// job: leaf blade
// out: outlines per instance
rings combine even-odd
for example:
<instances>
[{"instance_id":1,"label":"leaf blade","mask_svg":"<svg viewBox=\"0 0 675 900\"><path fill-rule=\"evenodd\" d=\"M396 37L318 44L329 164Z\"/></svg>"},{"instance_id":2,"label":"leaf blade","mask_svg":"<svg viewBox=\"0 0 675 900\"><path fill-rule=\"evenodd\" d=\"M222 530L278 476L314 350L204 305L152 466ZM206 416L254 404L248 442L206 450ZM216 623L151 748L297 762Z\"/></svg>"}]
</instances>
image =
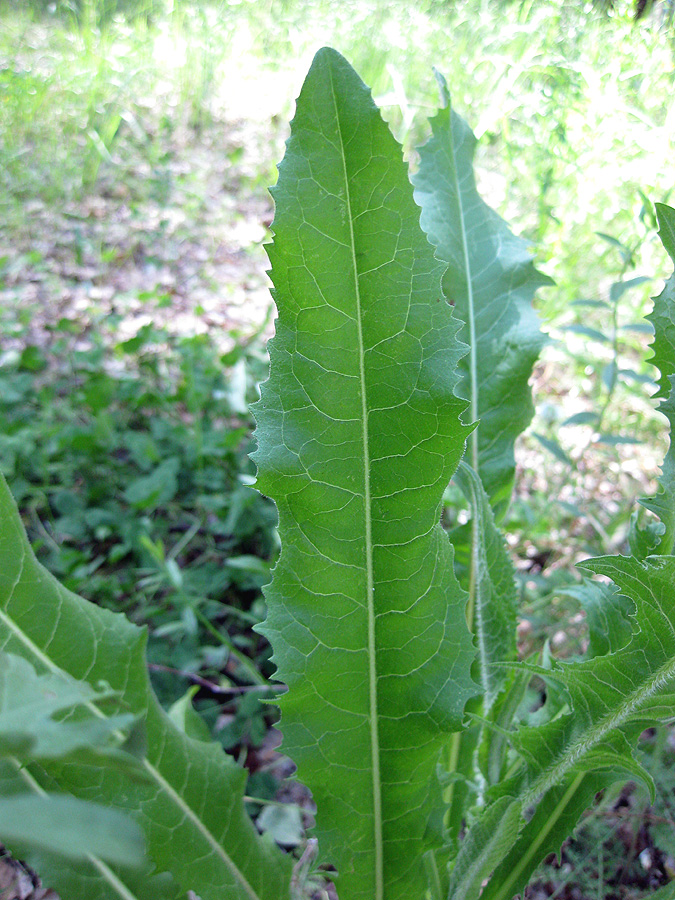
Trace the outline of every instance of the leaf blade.
<instances>
[{"instance_id":1,"label":"leaf blade","mask_svg":"<svg viewBox=\"0 0 675 900\"><path fill-rule=\"evenodd\" d=\"M459 727L465 701L474 689L469 673L472 650L464 618L465 597L452 576L451 548L439 525L441 494L463 451L467 429L458 419L465 404L455 396L453 370L462 350L456 339L457 325L440 297L440 267L422 231L399 149L359 77L334 50L318 52L303 87L275 190L274 242L269 251L279 317L270 350L271 368L256 409L258 488L277 502L282 550L267 597L269 618L260 630L271 639L279 677L290 689L281 701L284 746L317 800L320 847L339 868L339 889L352 898L404 898L425 885L421 854L441 843L440 790L434 785L436 763L448 730ZM332 785L339 771L339 794Z\"/></svg>"},{"instance_id":2,"label":"leaf blade","mask_svg":"<svg viewBox=\"0 0 675 900\"><path fill-rule=\"evenodd\" d=\"M437 73L443 106L431 121L432 137L420 150L420 167L413 179L416 200L422 209L421 223L440 258L449 265L443 278L443 291L463 325L460 336L470 347L469 355L460 362L459 395L470 401L469 419L480 423L469 444L469 463L479 474L492 503L502 512L508 503L515 471L513 448L515 440L532 419L533 407L528 382L533 365L546 341L530 303L537 288L553 282L536 270L524 241L512 234L505 222L478 196L473 171L473 157L477 140L465 121L450 108L450 95L445 80Z\"/></svg>"}]
</instances>

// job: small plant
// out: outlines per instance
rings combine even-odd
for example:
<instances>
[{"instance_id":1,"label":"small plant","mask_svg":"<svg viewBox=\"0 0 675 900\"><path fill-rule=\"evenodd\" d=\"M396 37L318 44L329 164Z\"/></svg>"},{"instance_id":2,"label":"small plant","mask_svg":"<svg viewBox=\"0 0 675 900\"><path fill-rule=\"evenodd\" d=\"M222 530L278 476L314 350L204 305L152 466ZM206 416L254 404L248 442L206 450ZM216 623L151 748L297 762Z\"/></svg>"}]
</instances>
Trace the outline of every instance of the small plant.
<instances>
[{"instance_id":1,"label":"small plant","mask_svg":"<svg viewBox=\"0 0 675 900\"><path fill-rule=\"evenodd\" d=\"M583 586L592 651L577 663L516 661L514 573L497 525L509 504L514 471L513 445L533 413L527 380L543 342L530 301L544 279L534 268L526 247L479 197L472 174L473 134L450 108L446 84L439 80L444 105L434 120L414 183L416 204L401 153L364 84L340 55L326 48L317 54L300 96L277 186L273 244L269 251L279 318L270 350L270 375L256 409L258 488L277 503L282 552L266 595L269 615L261 630L272 642L279 677L289 688L281 700L283 744L317 803L316 835L296 864L256 831L244 810L245 771L211 742L187 700L165 714L151 692L145 669L145 632L67 591L35 561L5 482L0 488L0 644L14 667L29 662L33 682L48 677L50 692L70 697L44 712L55 731L62 720L85 729L100 721L93 758L82 758L81 740L51 756L19 714L1 734L12 752L0 757L2 794L72 797L123 811L144 833L147 864L134 869L101 842L74 866L39 836L21 835L10 842L67 898L170 898L192 890L204 900L277 900L306 897L319 887L317 864L335 865L340 900L507 900L521 892L542 857L557 850L597 792L623 778L651 779L633 753L644 727L672 718L675 657L673 454L668 450L658 495L644 504L660 518L631 536L633 556L587 560L582 568L613 580ZM673 422L675 284L671 278L651 313L662 412ZM452 477L465 496L471 520L447 535L439 524L443 494ZM659 205L660 235L675 262L675 210ZM533 714L526 699L534 676L546 685L546 703ZM162 547L154 546L154 559L168 580L175 576ZM96 693L72 693L83 681Z\"/></svg>"}]
</instances>

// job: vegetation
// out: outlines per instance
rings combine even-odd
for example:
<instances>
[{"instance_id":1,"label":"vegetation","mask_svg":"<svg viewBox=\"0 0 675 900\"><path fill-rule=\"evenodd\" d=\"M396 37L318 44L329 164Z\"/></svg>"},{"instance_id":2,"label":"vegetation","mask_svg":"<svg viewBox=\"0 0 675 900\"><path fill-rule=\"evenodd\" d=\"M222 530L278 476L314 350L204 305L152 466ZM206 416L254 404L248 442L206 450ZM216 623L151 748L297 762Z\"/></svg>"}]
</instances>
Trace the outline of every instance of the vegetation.
<instances>
[{"instance_id":1,"label":"vegetation","mask_svg":"<svg viewBox=\"0 0 675 900\"><path fill-rule=\"evenodd\" d=\"M666 162L673 138L664 97L672 87L670 32L654 17L637 31L621 9L609 15L548 5L502 9L434 6L414 12L341 6L337 20L320 5L251 7L183 7L176 5L128 20L88 4L35 17L6 10L2 168L5 255L2 261L2 462L40 558L73 590L150 627L149 654L153 684L166 707L183 695L187 681L198 689L196 704L220 743L249 767L248 809L286 845L304 847L298 808L267 805L279 786L265 748L275 709L261 707L257 698L274 690L267 643L249 629L265 615L259 592L278 548L273 507L252 491L248 405L266 368L259 247L260 221L270 221L264 194L284 134L283 113L299 82L289 59L311 53L328 32L372 83L387 117L422 179L425 167L412 148L424 139L424 108L436 105L429 63L449 74L455 106L469 108L482 136L476 159L480 188L535 243L540 265L558 284L539 291L537 307L557 343L549 344L537 371L538 410L531 436L519 441L515 502L496 507L519 567L520 654L526 655L550 637L558 655L585 651L589 635L578 613L579 587L568 565L587 554L625 550L633 497L648 493L665 445L643 388L653 375L643 353L650 336L642 317L652 285L639 276L665 270L648 197L669 198ZM458 577L467 578L467 500L472 490L469 475L445 491L444 521L458 550ZM238 302L237 279L257 304L253 318L219 319L215 300L219 292ZM668 742L659 736L643 745L655 777L668 779ZM661 829L649 886L668 872L667 829ZM611 43L617 74L597 54L602 42ZM219 262L221 245L239 247L235 264ZM249 50L237 60L229 53L236 35L238 49L245 34ZM255 110L261 122L232 124L232 117ZM616 865L605 857L592 891ZM461 818L463 786L450 789ZM226 85L237 78L239 109ZM267 813L286 809L280 828ZM605 160L620 157L624 165L615 173ZM301 793L284 795L306 807ZM185 314L190 293L198 303Z\"/></svg>"}]
</instances>

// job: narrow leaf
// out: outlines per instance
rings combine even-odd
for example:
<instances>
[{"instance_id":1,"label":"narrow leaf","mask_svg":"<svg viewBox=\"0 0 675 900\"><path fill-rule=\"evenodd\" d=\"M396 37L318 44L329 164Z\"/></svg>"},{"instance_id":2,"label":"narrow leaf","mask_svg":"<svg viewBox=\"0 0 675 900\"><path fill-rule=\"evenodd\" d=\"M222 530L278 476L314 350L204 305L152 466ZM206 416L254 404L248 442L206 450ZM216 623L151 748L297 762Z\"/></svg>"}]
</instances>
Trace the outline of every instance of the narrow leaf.
<instances>
[{"instance_id":1,"label":"narrow leaf","mask_svg":"<svg viewBox=\"0 0 675 900\"><path fill-rule=\"evenodd\" d=\"M54 716L76 707L92 704L111 695L104 687L96 689L85 682L77 681L61 673L49 672L39 676L29 662L21 657L0 651L0 756L11 755L26 759L43 759L72 755L79 750L110 749L120 745L123 738L119 730L132 724L132 716L103 717L85 709L85 715L58 721Z\"/></svg>"},{"instance_id":2,"label":"narrow leaf","mask_svg":"<svg viewBox=\"0 0 675 900\"><path fill-rule=\"evenodd\" d=\"M582 411L567 418L561 423L561 427L564 427L574 425L583 425L594 424L598 421L599 415L597 412L591 411Z\"/></svg>"},{"instance_id":3,"label":"narrow leaf","mask_svg":"<svg viewBox=\"0 0 675 900\"><path fill-rule=\"evenodd\" d=\"M567 465L573 465L569 457L557 441L547 437L537 432L532 432L532 436L547 450L559 461Z\"/></svg>"},{"instance_id":4,"label":"narrow leaf","mask_svg":"<svg viewBox=\"0 0 675 900\"><path fill-rule=\"evenodd\" d=\"M628 291L649 281L650 279L644 276L636 276L634 278L613 283L610 287L610 299L612 303L617 303L620 298Z\"/></svg>"},{"instance_id":5,"label":"narrow leaf","mask_svg":"<svg viewBox=\"0 0 675 900\"><path fill-rule=\"evenodd\" d=\"M440 293L441 268L422 230L401 152L360 79L340 54L325 48L317 53L302 90L275 190L274 241L269 251L279 318L270 348L271 370L256 407L258 488L277 502L282 552L266 595L270 614L262 630L271 640L279 677L290 689L280 702L285 750L298 764L298 777L310 786L317 804L317 831L323 853L339 869L338 892L350 900L395 900L424 895L424 853L442 845L442 810L435 765L451 731L459 728L466 699L476 691L469 674L473 650L464 615L466 597L454 579L451 547L439 523L442 494L464 450L468 429L459 418L466 404L455 396L455 367L465 348L456 340L457 325Z\"/></svg>"},{"instance_id":6,"label":"narrow leaf","mask_svg":"<svg viewBox=\"0 0 675 900\"><path fill-rule=\"evenodd\" d=\"M560 329L566 332L580 335L602 343L611 343L611 338L598 330L589 326L585 326L581 324L570 324Z\"/></svg>"},{"instance_id":7,"label":"narrow leaf","mask_svg":"<svg viewBox=\"0 0 675 900\"><path fill-rule=\"evenodd\" d=\"M471 829L463 842L452 872L448 896L449 900L476 900L480 896L484 881L489 876L517 839L522 822L520 804L505 796L494 803L476 826Z\"/></svg>"},{"instance_id":8,"label":"narrow leaf","mask_svg":"<svg viewBox=\"0 0 675 900\"><path fill-rule=\"evenodd\" d=\"M514 659L516 655L516 595L515 572L505 547L504 540L495 523L488 498L476 473L462 461L454 477L470 504L472 516L472 538L471 547L475 562L472 566L473 580L469 593L473 608L467 616L474 624L475 641L477 649L478 681L482 687L483 701L482 714L487 716L506 677L506 670L502 664L506 660Z\"/></svg>"},{"instance_id":9,"label":"narrow leaf","mask_svg":"<svg viewBox=\"0 0 675 900\"><path fill-rule=\"evenodd\" d=\"M595 794L607 783L607 778L601 778L595 773L591 775L578 775L567 778L563 784L551 790L526 824L522 825L516 840L492 875L491 879L481 895L481 900L511 900L517 895L521 896L539 863L550 853L559 853L562 844L570 835L584 812L592 804Z\"/></svg>"},{"instance_id":10,"label":"narrow leaf","mask_svg":"<svg viewBox=\"0 0 675 900\"><path fill-rule=\"evenodd\" d=\"M420 169L413 179L416 200L422 208L421 223L441 260L449 264L443 279L443 291L463 325L459 337L469 345L470 353L460 361L460 395L469 401L468 421L481 422L470 439L468 463L478 472L491 502L503 511L509 501L514 475L514 441L532 419L533 408L528 380L545 341L531 304L536 288L553 282L535 269L525 241L513 235L504 221L479 197L472 169L476 139L465 121L450 108L450 96L445 80L438 75L443 107L431 121L432 137L420 150Z\"/></svg>"},{"instance_id":11,"label":"narrow leaf","mask_svg":"<svg viewBox=\"0 0 675 900\"><path fill-rule=\"evenodd\" d=\"M26 794L0 798L0 831L3 841L37 846L77 861L86 860L91 854L107 861L124 865L140 865L144 862L142 833L138 826L127 816L115 810L68 796Z\"/></svg>"}]
</instances>

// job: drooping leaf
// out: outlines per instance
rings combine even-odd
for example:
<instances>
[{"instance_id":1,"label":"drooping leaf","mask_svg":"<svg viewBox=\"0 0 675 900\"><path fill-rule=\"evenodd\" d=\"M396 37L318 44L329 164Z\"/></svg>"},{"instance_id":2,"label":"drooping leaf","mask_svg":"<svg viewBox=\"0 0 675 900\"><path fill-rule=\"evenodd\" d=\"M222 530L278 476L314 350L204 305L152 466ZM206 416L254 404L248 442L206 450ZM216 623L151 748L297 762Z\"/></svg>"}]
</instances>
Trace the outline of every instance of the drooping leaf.
<instances>
[{"instance_id":1,"label":"drooping leaf","mask_svg":"<svg viewBox=\"0 0 675 900\"><path fill-rule=\"evenodd\" d=\"M431 121L433 136L420 150L420 169L413 179L416 200L422 208L421 224L435 247L438 257L449 265L443 277L443 291L463 325L459 336L471 349L460 362L459 395L470 401L466 420L480 423L469 441L468 462L477 472L492 503L502 512L508 504L514 476L514 441L532 419L533 408L528 381L545 340L530 302L537 288L553 282L535 269L525 241L513 235L504 221L478 196L473 171L473 158L476 140L468 125L450 106L450 95L444 78L438 76L443 107Z\"/></svg>"},{"instance_id":2,"label":"drooping leaf","mask_svg":"<svg viewBox=\"0 0 675 900\"><path fill-rule=\"evenodd\" d=\"M96 688L60 673L48 672L39 676L29 662L22 657L0 651L0 763L5 772L13 771L14 780L24 789L5 793L0 780L0 836L5 843L16 847L27 846L40 852L49 851L82 862L92 855L109 862L140 867L144 864L143 838L139 827L129 816L93 803L58 794L35 793L27 768L30 763L64 757L71 763L115 764L132 769L139 766L139 760L119 749L126 738L123 730L133 724L133 716L103 716L95 714L95 704L111 698L111 690L102 684Z\"/></svg>"},{"instance_id":3,"label":"drooping leaf","mask_svg":"<svg viewBox=\"0 0 675 900\"><path fill-rule=\"evenodd\" d=\"M25 860L39 873L45 885L56 890L62 898L85 898L89 900L170 900L185 900L185 894L167 873L153 874L153 866L147 862L139 867L136 859L132 867L106 861L105 854L100 853L106 827L105 822L98 824L102 831L93 838L98 841L99 855L91 854L75 863L69 862L61 852L51 851L48 830L49 820L57 839L60 818L51 814L45 820L45 841L24 842L19 834L10 839L10 829L0 835L7 846L11 846L18 858ZM14 759L1 759L0 765L0 804L25 797L28 790L47 804L51 796L87 805L91 801L77 799L63 794L43 796L41 782L54 792L59 786L50 779L44 769L22 766ZM126 825L121 829L118 821L114 826L123 835L131 836ZM89 852L87 841L82 840L82 851ZM137 849L143 849L144 842L141 836ZM138 828L137 823L130 821L131 828ZM39 783L33 775L40 777Z\"/></svg>"},{"instance_id":4,"label":"drooping leaf","mask_svg":"<svg viewBox=\"0 0 675 900\"><path fill-rule=\"evenodd\" d=\"M63 764L58 760L42 760L40 767L28 766L25 775L36 784L36 791L58 791L127 811L142 827L149 857L160 871L171 870L185 890L192 889L203 899L276 900L287 895L290 878L289 863L269 842L259 839L244 810L242 797L247 774L216 745L193 740L176 729L161 709L150 688L144 659L145 633L122 617L100 608L67 591L34 559L15 505L4 481L0 478L0 647L29 661L40 674L65 675L95 686L104 681L118 698L104 710L92 705L91 711L102 716L128 715L146 720L147 754L141 762L142 777L132 778L115 766ZM45 880L62 890L75 879L81 895L94 898L157 898L156 884L148 878L133 880L129 873L93 859L88 869L66 870L56 857L41 856ZM2 793L17 792L17 781L4 766L2 774ZM89 886L86 895L81 893L83 880Z\"/></svg>"},{"instance_id":5,"label":"drooping leaf","mask_svg":"<svg viewBox=\"0 0 675 900\"><path fill-rule=\"evenodd\" d=\"M118 811L66 795L41 795L24 793L9 797L0 797L0 834L4 842L38 847L79 862L86 861L91 854L109 862L125 865L140 865L144 862L142 832L133 820Z\"/></svg>"},{"instance_id":6,"label":"drooping leaf","mask_svg":"<svg viewBox=\"0 0 675 900\"><path fill-rule=\"evenodd\" d=\"M133 719L130 715L109 717L94 714L92 707L96 702L110 697L110 690L103 685L97 689L85 682L75 680L62 673L49 672L38 676L33 666L22 657L0 651L0 756L12 755L24 759L46 759L75 754L78 750L111 749L119 746L123 737L119 730L131 725ZM64 721L53 717L75 707L83 708L86 704L90 706L86 716L72 717Z\"/></svg>"},{"instance_id":7,"label":"drooping leaf","mask_svg":"<svg viewBox=\"0 0 675 900\"><path fill-rule=\"evenodd\" d=\"M585 612L589 635L589 652L591 656L599 656L619 650L625 646L631 638L632 624L630 617L633 611L633 605L628 598L619 591L616 585L586 580L582 584L569 586L559 591L560 595L572 597L579 601Z\"/></svg>"},{"instance_id":8,"label":"drooping leaf","mask_svg":"<svg viewBox=\"0 0 675 900\"><path fill-rule=\"evenodd\" d=\"M290 689L281 699L283 747L298 765L298 777L310 786L317 804L317 831L322 852L339 869L338 892L347 900L394 900L422 895L425 884L422 854L442 844L442 810L435 765L451 730L458 728L466 700L476 690L469 675L473 651L464 616L466 598L453 576L451 547L439 524L441 496L462 454L468 429L458 420L466 404L454 395L456 362L466 349L456 339L457 325L440 292L441 269L422 230L400 151L361 80L340 55L326 48L317 53L302 90L276 189L275 240L269 251L279 318L270 348L271 370L256 411L258 488L277 502L282 550L267 597L269 616L262 630L271 640L279 677Z\"/></svg>"},{"instance_id":9,"label":"drooping leaf","mask_svg":"<svg viewBox=\"0 0 675 900\"><path fill-rule=\"evenodd\" d=\"M675 387L672 380L675 370L675 274L671 274L662 291L654 300L654 307L648 318L654 327L653 356L650 362L659 369L658 390L655 397L662 399L659 409L668 419L671 437L669 448L663 463L658 492L652 499L642 501L644 506L659 516L665 528L656 552L667 554L672 553L675 548L675 452L672 439L675 422ZM662 204L655 204L660 227L659 234L666 250L675 265L675 210Z\"/></svg>"}]
</instances>

